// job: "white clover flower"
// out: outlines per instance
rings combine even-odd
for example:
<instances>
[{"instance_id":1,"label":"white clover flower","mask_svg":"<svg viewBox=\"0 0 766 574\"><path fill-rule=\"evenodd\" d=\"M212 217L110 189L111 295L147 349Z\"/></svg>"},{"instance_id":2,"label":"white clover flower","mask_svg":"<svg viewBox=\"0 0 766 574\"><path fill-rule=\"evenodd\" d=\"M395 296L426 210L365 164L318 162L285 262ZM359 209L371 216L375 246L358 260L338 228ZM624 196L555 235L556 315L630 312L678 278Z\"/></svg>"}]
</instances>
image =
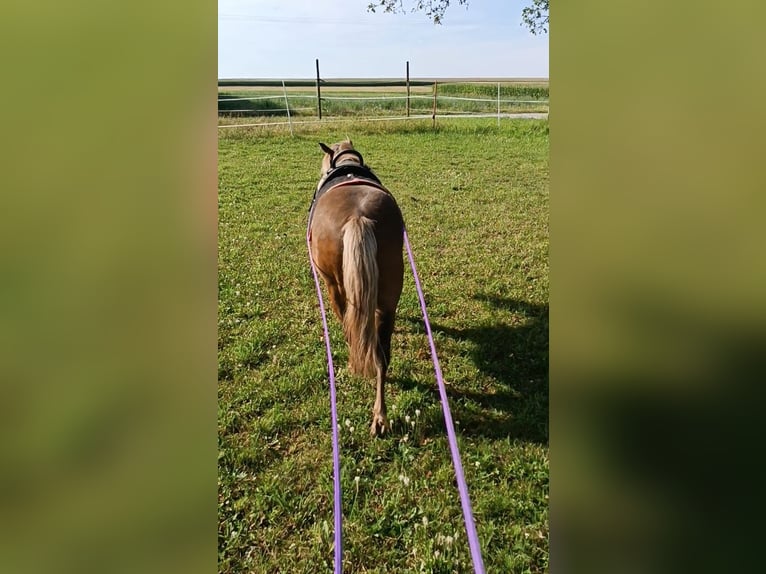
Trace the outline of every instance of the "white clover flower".
<instances>
[{"instance_id":1,"label":"white clover flower","mask_svg":"<svg viewBox=\"0 0 766 574\"><path fill-rule=\"evenodd\" d=\"M355 482L358 487L360 480L360 476L358 475L356 475L354 479Z\"/></svg>"},{"instance_id":2,"label":"white clover flower","mask_svg":"<svg viewBox=\"0 0 766 574\"><path fill-rule=\"evenodd\" d=\"M440 552L439 550L435 550L434 553L434 558L437 559L439 558L441 553Z\"/></svg>"},{"instance_id":3,"label":"white clover flower","mask_svg":"<svg viewBox=\"0 0 766 574\"><path fill-rule=\"evenodd\" d=\"M429 521L428 520L427 516L424 515L422 518L422 523L424 527L427 526Z\"/></svg>"},{"instance_id":4,"label":"white clover flower","mask_svg":"<svg viewBox=\"0 0 766 574\"><path fill-rule=\"evenodd\" d=\"M355 429L355 427L354 426L350 426L349 429L350 433L353 433Z\"/></svg>"},{"instance_id":5,"label":"white clover flower","mask_svg":"<svg viewBox=\"0 0 766 574\"><path fill-rule=\"evenodd\" d=\"M351 426L351 422L349 418L345 419L345 425L346 427L350 427Z\"/></svg>"},{"instance_id":6,"label":"white clover flower","mask_svg":"<svg viewBox=\"0 0 766 574\"><path fill-rule=\"evenodd\" d=\"M406 423L410 423L411 419L412 418L408 415L405 416L405 421Z\"/></svg>"},{"instance_id":7,"label":"white clover flower","mask_svg":"<svg viewBox=\"0 0 766 574\"><path fill-rule=\"evenodd\" d=\"M420 416L421 412L419 409L416 409L415 412L415 416L418 417Z\"/></svg>"}]
</instances>

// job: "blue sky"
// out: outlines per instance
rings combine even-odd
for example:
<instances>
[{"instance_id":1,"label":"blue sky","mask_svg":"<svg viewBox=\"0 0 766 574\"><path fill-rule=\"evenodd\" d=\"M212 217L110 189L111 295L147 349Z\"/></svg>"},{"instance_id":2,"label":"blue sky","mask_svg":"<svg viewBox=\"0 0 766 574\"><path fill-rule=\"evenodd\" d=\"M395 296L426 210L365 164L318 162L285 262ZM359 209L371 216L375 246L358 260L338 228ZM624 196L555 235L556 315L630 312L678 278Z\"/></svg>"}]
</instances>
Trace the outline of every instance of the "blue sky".
<instances>
[{"instance_id":1,"label":"blue sky","mask_svg":"<svg viewBox=\"0 0 766 574\"><path fill-rule=\"evenodd\" d=\"M453 1L441 26L434 25L423 13L391 14L366 12L369 0L218 0L218 78L264 78L287 79L316 77L315 59L319 58L322 78L347 77L404 77L405 62L409 60L411 77L548 77L548 35L534 36L521 23L521 11L528 0L470 0L467 8ZM411 0L405 0L405 6L412 4Z\"/></svg>"}]
</instances>

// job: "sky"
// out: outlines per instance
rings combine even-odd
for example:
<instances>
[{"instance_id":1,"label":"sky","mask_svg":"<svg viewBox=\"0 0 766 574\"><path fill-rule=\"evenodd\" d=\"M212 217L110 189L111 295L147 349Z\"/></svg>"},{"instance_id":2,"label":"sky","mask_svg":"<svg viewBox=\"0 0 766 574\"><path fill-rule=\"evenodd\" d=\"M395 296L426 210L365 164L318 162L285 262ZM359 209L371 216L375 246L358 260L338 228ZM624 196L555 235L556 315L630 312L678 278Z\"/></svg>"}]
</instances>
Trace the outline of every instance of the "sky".
<instances>
[{"instance_id":1,"label":"sky","mask_svg":"<svg viewBox=\"0 0 766 574\"><path fill-rule=\"evenodd\" d=\"M320 60L321 78L403 78L409 60L411 78L456 77L516 77L548 78L548 34L533 36L521 22L521 11L529 0L470 0L467 8L453 0L441 25L435 25L421 12L402 14L370 13L366 9L371 0L218 0L218 78L258 78L291 79L316 77L316 58ZM412 6L412 0L404 0L404 6Z\"/></svg>"}]
</instances>

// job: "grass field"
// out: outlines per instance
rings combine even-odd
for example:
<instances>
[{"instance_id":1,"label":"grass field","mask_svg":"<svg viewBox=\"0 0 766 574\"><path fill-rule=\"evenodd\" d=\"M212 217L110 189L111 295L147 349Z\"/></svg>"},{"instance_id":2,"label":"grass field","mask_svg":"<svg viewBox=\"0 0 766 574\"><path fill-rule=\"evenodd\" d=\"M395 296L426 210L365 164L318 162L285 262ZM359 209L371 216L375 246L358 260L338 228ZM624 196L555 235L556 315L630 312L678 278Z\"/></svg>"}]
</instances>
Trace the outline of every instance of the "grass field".
<instances>
[{"instance_id":1,"label":"grass field","mask_svg":"<svg viewBox=\"0 0 766 574\"><path fill-rule=\"evenodd\" d=\"M331 143L349 135L381 179L397 197L406 222L424 290L458 437L487 572L539 573L548 571L548 123L544 121L444 120L433 130L430 122L354 124L309 126L293 139L283 131L248 128L219 130L219 572L307 573L331 571L333 558L332 454L328 383L319 312L305 244L306 211L318 178L321 153L316 141ZM372 382L353 377L345 370L346 350L337 320L330 318L331 340L337 365L344 522L344 572L471 572L471 562L434 376L411 274L406 276L394 337L387 400L393 431L383 439L371 439L368 433L374 389Z\"/></svg>"}]
</instances>

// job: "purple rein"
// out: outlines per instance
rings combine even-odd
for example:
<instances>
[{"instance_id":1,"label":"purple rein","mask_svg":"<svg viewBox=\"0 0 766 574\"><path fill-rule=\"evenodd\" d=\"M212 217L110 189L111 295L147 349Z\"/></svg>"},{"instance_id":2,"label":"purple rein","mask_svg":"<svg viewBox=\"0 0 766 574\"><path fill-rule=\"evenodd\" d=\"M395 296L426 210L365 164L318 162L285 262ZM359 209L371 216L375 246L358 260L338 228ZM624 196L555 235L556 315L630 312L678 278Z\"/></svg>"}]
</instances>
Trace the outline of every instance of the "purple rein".
<instances>
[{"instance_id":1,"label":"purple rein","mask_svg":"<svg viewBox=\"0 0 766 574\"><path fill-rule=\"evenodd\" d=\"M453 465L455 472L468 541L475 574L485 574L480 545L473 517L471 504L465 479L444 382L429 321L423 292L417 272L406 229L403 229L404 242L413 274L422 312L441 400ZM333 443L335 548L334 574L342 574L342 518L338 429L334 369L332 360L328 328L319 279L311 255L310 238L307 232L307 242L309 250L309 258L317 291L322 318L329 372Z\"/></svg>"},{"instance_id":2,"label":"purple rein","mask_svg":"<svg viewBox=\"0 0 766 574\"><path fill-rule=\"evenodd\" d=\"M336 574L342 574L342 518L340 472L340 464L338 434L338 421L336 403L336 394L334 369L331 352L329 333L320 285L314 262L311 255L310 236L307 231L307 242L311 267L317 291L322 318L329 372L332 428L333 448L334 505L334 515L335 557L334 561Z\"/></svg>"}]
</instances>

